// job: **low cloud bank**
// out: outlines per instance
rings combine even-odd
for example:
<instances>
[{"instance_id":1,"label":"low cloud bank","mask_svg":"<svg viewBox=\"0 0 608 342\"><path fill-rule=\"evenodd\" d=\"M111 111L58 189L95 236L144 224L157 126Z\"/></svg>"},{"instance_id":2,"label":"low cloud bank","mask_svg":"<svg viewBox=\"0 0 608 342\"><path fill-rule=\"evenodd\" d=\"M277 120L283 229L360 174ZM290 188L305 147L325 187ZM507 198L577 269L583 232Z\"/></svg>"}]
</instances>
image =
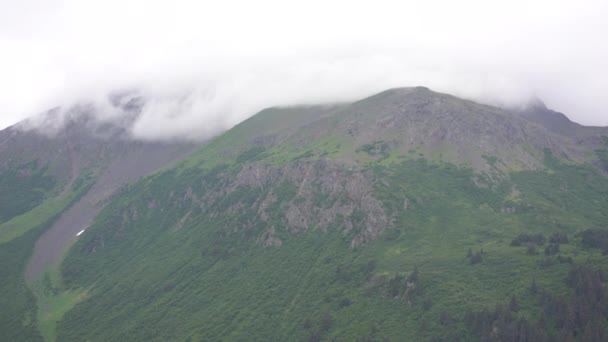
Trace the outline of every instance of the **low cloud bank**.
<instances>
[{"instance_id":1,"label":"low cloud bank","mask_svg":"<svg viewBox=\"0 0 608 342\"><path fill-rule=\"evenodd\" d=\"M35 126L51 134L74 112L70 110L75 104L94 103L99 121L127 121L132 135L139 139L205 139L234 125L265 107L351 101L394 87L420 86L489 104L504 106L522 106L532 98L541 98L550 108L566 113L572 120L589 125L608 125L608 97L604 95L608 86L608 46L606 42L608 2L540 1L532 3L522 0L500 3L477 0L453 1L421 1L331 2L314 1L287 3L280 1L213 3L185 0L172 2L135 0L127 1L110 0L86 2L59 0L50 4L41 0L24 0L0 10L0 44L5 47L0 65L0 93L0 126L5 127L35 113L56 107L55 121L32 120L27 127ZM126 90L133 91L146 99L141 114L134 122L119 119L124 113L108 103L108 94Z\"/></svg>"}]
</instances>

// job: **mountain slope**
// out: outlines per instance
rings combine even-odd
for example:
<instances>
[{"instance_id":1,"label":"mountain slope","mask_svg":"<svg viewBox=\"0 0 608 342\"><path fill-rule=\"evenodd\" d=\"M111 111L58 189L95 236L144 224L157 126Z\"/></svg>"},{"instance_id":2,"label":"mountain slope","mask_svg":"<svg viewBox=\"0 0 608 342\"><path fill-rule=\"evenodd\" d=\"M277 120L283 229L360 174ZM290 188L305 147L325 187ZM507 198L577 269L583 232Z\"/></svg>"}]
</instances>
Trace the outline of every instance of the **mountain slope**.
<instances>
[{"instance_id":1,"label":"mountain slope","mask_svg":"<svg viewBox=\"0 0 608 342\"><path fill-rule=\"evenodd\" d=\"M593 149L603 146L601 136L607 134L607 128L586 128L588 134L575 137L558 134L545 122L539 122L531 117L433 92L424 87L392 89L354 103L331 107L316 107L267 110L250 119L216 141L217 147L235 151L251 143L270 148L268 152L274 160L301 152L306 148L326 152L319 144L330 143L324 140L331 139L340 147L333 147L329 158L362 162L363 156L358 152L371 148L370 153L382 153L371 157L375 160L392 155L419 157L421 153L426 159L446 162L473 167L477 171L490 171L484 156L493 156L497 158L496 168L502 171L534 169L542 168L546 148L562 160L574 163L596 161L597 157L593 155ZM286 130L278 126L294 117L305 116L313 110L319 118L308 123L296 123ZM216 152L207 148L205 158L210 159L208 153ZM375 151L374 146L383 151Z\"/></svg>"},{"instance_id":2,"label":"mountain slope","mask_svg":"<svg viewBox=\"0 0 608 342\"><path fill-rule=\"evenodd\" d=\"M95 121L95 111L99 108L84 106L71 109L64 125L43 131L26 129L27 123L23 123L0 132L0 252L3 262L1 269L3 275L0 285L4 294L1 299L3 307L7 308L0 317L0 330L5 338L15 341L40 339L40 327L47 338L59 316L49 316L57 307L66 310L70 307L58 300L65 300L66 294L60 291L49 292L43 290L45 283L51 282L57 286L61 283L56 268L68 248L76 239L76 233L88 226L103 207L108 197L121 186L180 158L193 149L193 144L137 142L129 138L126 126L113 123ZM57 112L52 111L39 118L45 122L53 119ZM131 107L127 114L136 115L139 108Z\"/></svg>"},{"instance_id":3,"label":"mountain slope","mask_svg":"<svg viewBox=\"0 0 608 342\"><path fill-rule=\"evenodd\" d=\"M587 237L604 236L608 217L608 181L601 163L608 144L606 128L596 128L584 138L561 133L523 115L419 88L394 89L351 104L268 109L241 123L171 168L142 180L118 193L69 252L61 268L66 289L86 292L86 298L67 313L59 325L58 340L376 340L462 340L489 338L508 340L542 340L608 336L602 275L608 264L600 248L605 240ZM559 312L574 312L579 320L561 317Z\"/></svg>"}]
</instances>

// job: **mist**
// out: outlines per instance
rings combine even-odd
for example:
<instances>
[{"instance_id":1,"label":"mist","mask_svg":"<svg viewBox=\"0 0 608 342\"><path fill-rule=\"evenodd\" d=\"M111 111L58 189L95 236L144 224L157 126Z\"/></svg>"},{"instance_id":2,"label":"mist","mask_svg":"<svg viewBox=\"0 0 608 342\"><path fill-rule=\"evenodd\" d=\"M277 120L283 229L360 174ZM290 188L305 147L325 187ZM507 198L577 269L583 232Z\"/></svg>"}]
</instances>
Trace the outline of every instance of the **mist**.
<instances>
[{"instance_id":1,"label":"mist","mask_svg":"<svg viewBox=\"0 0 608 342\"><path fill-rule=\"evenodd\" d=\"M107 105L108 94L128 89L147 98L141 114L130 128L133 137L144 139L205 139L234 125L264 108L274 106L353 101L389 88L421 85L439 91L489 104L512 107L525 105L531 98L540 98L552 109L563 112L576 122L588 125L608 125L608 95L608 45L606 41L608 5L605 1L512 1L506 2L470 1L412 1L322 2L246 1L207 2L180 0L171 2L135 0L131 1L59 1L25 0L18 3L1 2L0 7L0 75L0 127L5 127L40 112L59 106L62 114L75 104L92 102L98 106L99 120L114 120L123 115ZM50 131L61 125L61 118L56 125L40 124L35 127Z\"/></svg>"}]
</instances>

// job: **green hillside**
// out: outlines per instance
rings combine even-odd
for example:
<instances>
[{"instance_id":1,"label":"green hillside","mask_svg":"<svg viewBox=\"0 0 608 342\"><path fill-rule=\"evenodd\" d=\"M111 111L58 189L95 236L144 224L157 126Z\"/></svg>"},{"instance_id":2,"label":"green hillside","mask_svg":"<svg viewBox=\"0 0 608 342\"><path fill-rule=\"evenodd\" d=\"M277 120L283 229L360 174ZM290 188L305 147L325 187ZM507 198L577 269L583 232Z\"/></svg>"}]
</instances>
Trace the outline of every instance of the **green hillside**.
<instances>
[{"instance_id":1,"label":"green hillside","mask_svg":"<svg viewBox=\"0 0 608 342\"><path fill-rule=\"evenodd\" d=\"M8 221L0 224L0 287L1 291L0 302L0 330L4 339L8 341L38 341L43 339L38 328L36 298L27 286L24 277L26 264L32 252L37 239L57 218L64 209L68 207L86 192L92 181L85 177L71 191L55 196L45 194L44 190L50 190L54 183L53 178L44 174L41 169L21 177L14 177L15 174L24 175L22 167L15 171L9 169L2 174L2 178L5 183L2 189L12 189L3 193L3 200L11 204L1 208L10 208L11 215L7 215Z\"/></svg>"},{"instance_id":2,"label":"green hillside","mask_svg":"<svg viewBox=\"0 0 608 342\"><path fill-rule=\"evenodd\" d=\"M192 149L192 144L174 143L160 143L133 141L125 138L125 128L106 124L102 127L87 118L92 112L73 107L72 117L56 135L46 135L34 130L28 130L18 125L0 131L0 341L14 341L55 340L56 324L71 307L86 296L86 290L64 291L58 265L76 237L76 233L86 227L104 205L107 197L119 186L158 169L188 153ZM49 120L53 119L52 111L46 114Z\"/></svg>"},{"instance_id":3,"label":"green hillside","mask_svg":"<svg viewBox=\"0 0 608 342\"><path fill-rule=\"evenodd\" d=\"M57 341L203 341L226 340L251 341L500 340L504 341L601 340L608 338L608 299L605 288L608 245L608 177L604 174L606 141L600 135L562 136L516 114L418 88L389 91L352 104L267 110L238 125L173 167L121 189L65 258L61 270L62 283L52 289L57 293L87 293L57 325Z\"/></svg>"}]
</instances>

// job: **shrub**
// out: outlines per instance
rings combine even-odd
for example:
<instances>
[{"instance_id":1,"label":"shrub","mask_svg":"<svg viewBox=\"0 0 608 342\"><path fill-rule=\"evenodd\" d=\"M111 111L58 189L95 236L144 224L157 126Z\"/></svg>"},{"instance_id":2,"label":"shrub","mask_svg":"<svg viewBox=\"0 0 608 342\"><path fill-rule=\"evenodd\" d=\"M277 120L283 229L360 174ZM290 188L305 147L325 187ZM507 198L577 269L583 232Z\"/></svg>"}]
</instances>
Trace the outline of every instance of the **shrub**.
<instances>
[{"instance_id":1,"label":"shrub","mask_svg":"<svg viewBox=\"0 0 608 342\"><path fill-rule=\"evenodd\" d=\"M556 232L550 236L549 241L550 243L559 244L567 244L569 241L567 235L562 233Z\"/></svg>"},{"instance_id":2,"label":"shrub","mask_svg":"<svg viewBox=\"0 0 608 342\"><path fill-rule=\"evenodd\" d=\"M522 233L512 240L511 245L512 246L520 246L526 243L532 243L537 245L540 246L544 245L545 241L545 238L543 234L530 234Z\"/></svg>"},{"instance_id":3,"label":"shrub","mask_svg":"<svg viewBox=\"0 0 608 342\"><path fill-rule=\"evenodd\" d=\"M551 256L556 254L560 252L559 244L555 243L552 243L546 247L544 251L544 254L548 256Z\"/></svg>"}]
</instances>

